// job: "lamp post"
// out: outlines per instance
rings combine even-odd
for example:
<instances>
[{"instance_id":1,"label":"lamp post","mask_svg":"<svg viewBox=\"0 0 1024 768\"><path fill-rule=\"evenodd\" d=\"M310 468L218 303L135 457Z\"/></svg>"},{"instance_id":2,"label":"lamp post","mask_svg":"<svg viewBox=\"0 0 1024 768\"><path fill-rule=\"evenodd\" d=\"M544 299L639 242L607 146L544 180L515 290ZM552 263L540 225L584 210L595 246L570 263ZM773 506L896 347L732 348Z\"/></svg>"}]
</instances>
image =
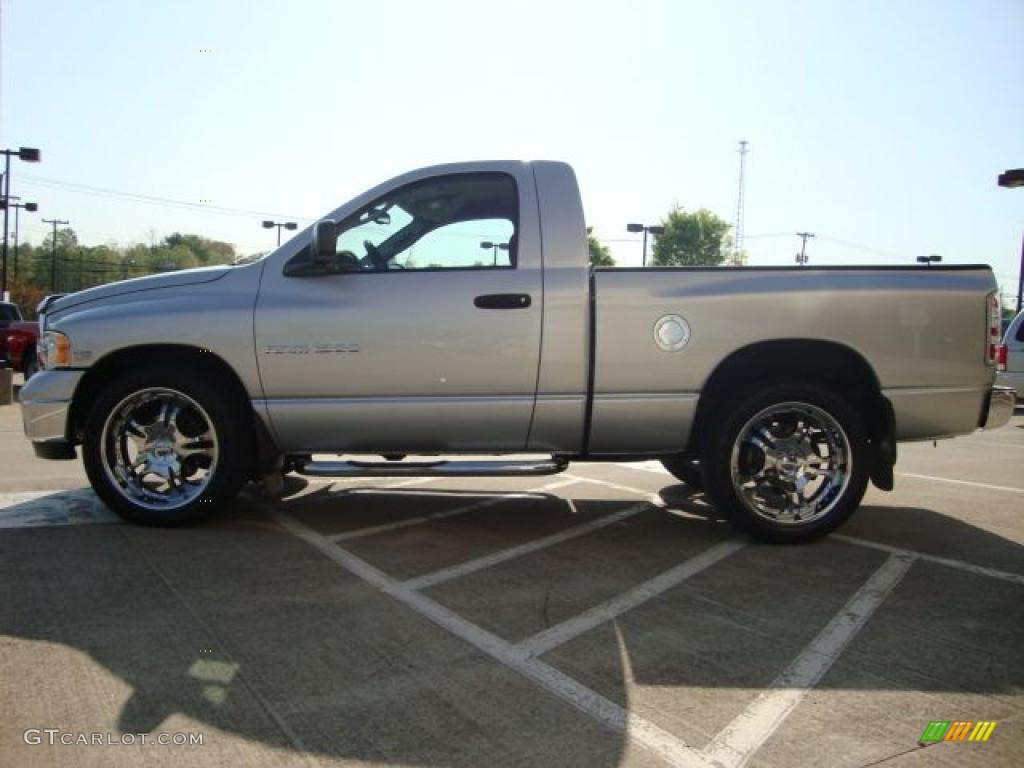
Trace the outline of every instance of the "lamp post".
<instances>
[{"instance_id":1,"label":"lamp post","mask_svg":"<svg viewBox=\"0 0 1024 768\"><path fill-rule=\"evenodd\" d=\"M20 200L20 197L12 196L0 201L0 205L6 208L8 205L15 209L14 247L13 276L17 277L18 272L19 250L19 236L20 210L24 209L28 212L34 212L38 211L38 205L32 202L22 203L10 203L11 200Z\"/></svg>"},{"instance_id":2,"label":"lamp post","mask_svg":"<svg viewBox=\"0 0 1024 768\"><path fill-rule=\"evenodd\" d=\"M642 258L642 266L646 267L647 243L647 239L648 233L655 236L661 236L664 232L664 227L656 225L645 225L637 223L631 223L627 225L627 232L634 233L643 233Z\"/></svg>"},{"instance_id":3,"label":"lamp post","mask_svg":"<svg viewBox=\"0 0 1024 768\"><path fill-rule=\"evenodd\" d=\"M286 222L280 223L268 220L264 220L262 223L262 227L266 229L277 228L277 245L280 246L281 242L281 232L282 228L292 231L297 229L297 222Z\"/></svg>"},{"instance_id":4,"label":"lamp post","mask_svg":"<svg viewBox=\"0 0 1024 768\"><path fill-rule=\"evenodd\" d=\"M10 197L10 159L13 154L23 161L28 162L39 162L41 157L39 149L26 147L22 147L17 150L0 150L5 155L5 168L3 180L4 187L3 192L3 197L5 201ZM0 274L0 298L8 301L7 278L8 232L9 222L7 206L4 206L4 211L2 257L2 274Z\"/></svg>"},{"instance_id":5,"label":"lamp post","mask_svg":"<svg viewBox=\"0 0 1024 768\"><path fill-rule=\"evenodd\" d=\"M499 250L505 251L509 250L509 243L497 243L489 241L480 242L480 248L485 249L493 249L493 262L494 266L497 266L497 254Z\"/></svg>"},{"instance_id":6,"label":"lamp post","mask_svg":"<svg viewBox=\"0 0 1024 768\"><path fill-rule=\"evenodd\" d=\"M1024 187L1024 168L1010 169L999 175L998 180L998 185L1005 188L1017 188ZM1019 269L1017 299L1017 311L1022 310L1022 293L1024 293L1024 238L1022 238L1021 255L1021 260Z\"/></svg>"},{"instance_id":7,"label":"lamp post","mask_svg":"<svg viewBox=\"0 0 1024 768\"><path fill-rule=\"evenodd\" d=\"M930 254L928 255L920 255L916 257L916 261L923 264L930 265L933 263L937 263L942 261L942 256L937 254Z\"/></svg>"}]
</instances>

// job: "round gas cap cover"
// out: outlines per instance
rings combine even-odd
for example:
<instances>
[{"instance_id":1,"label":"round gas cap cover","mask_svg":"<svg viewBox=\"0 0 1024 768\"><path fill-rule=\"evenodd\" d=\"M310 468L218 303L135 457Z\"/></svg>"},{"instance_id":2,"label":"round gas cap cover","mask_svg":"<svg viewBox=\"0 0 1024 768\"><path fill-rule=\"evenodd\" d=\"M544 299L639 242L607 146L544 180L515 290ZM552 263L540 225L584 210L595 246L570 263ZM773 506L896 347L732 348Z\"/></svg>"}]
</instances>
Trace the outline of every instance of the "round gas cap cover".
<instances>
[{"instance_id":1,"label":"round gas cap cover","mask_svg":"<svg viewBox=\"0 0 1024 768\"><path fill-rule=\"evenodd\" d=\"M654 326L654 340L658 347L665 351L677 351L686 346L690 339L691 333L690 326L684 318L678 315L665 315L658 319Z\"/></svg>"}]
</instances>

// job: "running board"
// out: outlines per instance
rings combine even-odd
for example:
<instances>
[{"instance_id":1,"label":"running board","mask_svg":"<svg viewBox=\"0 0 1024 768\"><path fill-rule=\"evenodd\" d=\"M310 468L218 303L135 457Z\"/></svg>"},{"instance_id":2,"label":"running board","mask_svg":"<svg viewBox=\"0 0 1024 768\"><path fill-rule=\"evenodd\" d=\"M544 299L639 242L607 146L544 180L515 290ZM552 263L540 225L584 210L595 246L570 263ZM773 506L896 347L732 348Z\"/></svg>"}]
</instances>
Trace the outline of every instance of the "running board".
<instances>
[{"instance_id":1,"label":"running board","mask_svg":"<svg viewBox=\"0 0 1024 768\"><path fill-rule=\"evenodd\" d=\"M568 460L552 458L543 460L525 461L500 460L488 461L444 461L408 462L318 461L296 460L295 471L303 475L318 477L391 477L402 476L419 477L424 476L447 477L474 476L532 476L557 474L568 468Z\"/></svg>"}]
</instances>

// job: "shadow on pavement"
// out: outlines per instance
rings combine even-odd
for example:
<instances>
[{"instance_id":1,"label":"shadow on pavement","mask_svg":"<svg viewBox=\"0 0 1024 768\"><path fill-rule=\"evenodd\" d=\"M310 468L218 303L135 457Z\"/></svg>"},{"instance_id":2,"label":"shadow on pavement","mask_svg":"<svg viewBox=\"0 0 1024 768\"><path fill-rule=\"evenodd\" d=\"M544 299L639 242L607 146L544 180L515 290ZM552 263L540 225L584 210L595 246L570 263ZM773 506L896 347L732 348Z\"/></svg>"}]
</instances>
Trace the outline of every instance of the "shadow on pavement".
<instances>
[{"instance_id":1,"label":"shadow on pavement","mask_svg":"<svg viewBox=\"0 0 1024 768\"><path fill-rule=\"evenodd\" d=\"M17 529L0 532L0 578L8 594L0 605L0 679L4 680L3 755L20 742L21 730L43 722L90 731L156 732L175 712L262 745L368 761L423 766L532 765L618 765L626 752L624 739L356 577L275 524L267 506L244 498L210 524L187 530L155 530L123 525ZM789 547L750 545L661 595L546 654L542 659L614 702L699 746L726 725L795 658L887 558L885 553L830 538L812 545ZM820 688L1007 696L1024 691L1019 649L1024 646L1024 606L1019 585L918 561L821 683ZM648 509L587 534L425 590L424 595L510 642L517 642L631 589L735 534L699 496L678 485L661 491L670 510ZM392 576L406 579L600 518L629 506L621 500L580 500L544 496L503 502L439 520L343 542L342 546ZM843 533L1021 573L1024 569L1021 545L931 510L873 506L862 509ZM406 520L488 500L486 493L332 491L325 488L279 505L279 509L327 535ZM88 659L112 674L100 675Z\"/></svg>"}]
</instances>

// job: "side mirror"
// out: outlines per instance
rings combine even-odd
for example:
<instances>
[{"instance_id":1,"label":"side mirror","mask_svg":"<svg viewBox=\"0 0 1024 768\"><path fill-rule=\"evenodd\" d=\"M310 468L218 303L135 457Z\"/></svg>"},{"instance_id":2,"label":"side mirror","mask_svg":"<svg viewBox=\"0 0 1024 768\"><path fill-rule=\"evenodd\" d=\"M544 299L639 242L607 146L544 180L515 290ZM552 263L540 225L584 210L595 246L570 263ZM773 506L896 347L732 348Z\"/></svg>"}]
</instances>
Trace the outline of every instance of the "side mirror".
<instances>
[{"instance_id":1,"label":"side mirror","mask_svg":"<svg viewBox=\"0 0 1024 768\"><path fill-rule=\"evenodd\" d=\"M322 263L329 262L335 257L337 240L337 223L329 218L316 222L312 229L311 258L314 263Z\"/></svg>"}]
</instances>

